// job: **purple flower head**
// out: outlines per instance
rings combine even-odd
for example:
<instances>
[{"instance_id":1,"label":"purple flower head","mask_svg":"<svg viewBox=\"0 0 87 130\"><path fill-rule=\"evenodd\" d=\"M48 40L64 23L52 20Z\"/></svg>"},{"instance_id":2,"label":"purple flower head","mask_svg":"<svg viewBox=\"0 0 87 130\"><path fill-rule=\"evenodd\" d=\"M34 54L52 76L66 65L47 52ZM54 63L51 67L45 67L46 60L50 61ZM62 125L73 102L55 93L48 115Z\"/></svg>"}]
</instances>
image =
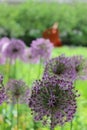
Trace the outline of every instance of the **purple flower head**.
<instances>
[{"instance_id":1,"label":"purple flower head","mask_svg":"<svg viewBox=\"0 0 87 130\"><path fill-rule=\"evenodd\" d=\"M26 63L33 63L31 64L35 63L38 63L39 61L39 57L34 56L32 52L32 48L25 48L24 54L21 56L21 60L25 62Z\"/></svg>"},{"instance_id":2,"label":"purple flower head","mask_svg":"<svg viewBox=\"0 0 87 130\"><path fill-rule=\"evenodd\" d=\"M16 80L12 79L10 80L9 81L6 86L6 92L8 100L8 102L14 103L14 104L18 103L22 104L21 103L25 104L26 103L27 105L28 99L29 94L30 96L30 92L28 86L25 84L26 83L21 80Z\"/></svg>"},{"instance_id":3,"label":"purple flower head","mask_svg":"<svg viewBox=\"0 0 87 130\"><path fill-rule=\"evenodd\" d=\"M68 81L72 81L73 80L74 81L76 74L74 68L73 61L72 63L70 58L65 56L66 55L59 55L61 56L52 59L47 62L45 68L44 72L44 76L48 76L47 75L51 77L53 77L57 79L64 79Z\"/></svg>"},{"instance_id":4,"label":"purple flower head","mask_svg":"<svg viewBox=\"0 0 87 130\"><path fill-rule=\"evenodd\" d=\"M0 105L6 100L6 96L5 89L3 83L3 77L0 73Z\"/></svg>"},{"instance_id":5,"label":"purple flower head","mask_svg":"<svg viewBox=\"0 0 87 130\"><path fill-rule=\"evenodd\" d=\"M71 57L73 63L75 68L76 75L76 79L78 79L87 80L87 59L80 55L81 56L75 56Z\"/></svg>"},{"instance_id":6,"label":"purple flower head","mask_svg":"<svg viewBox=\"0 0 87 130\"><path fill-rule=\"evenodd\" d=\"M10 43L9 43L3 51L3 55L7 58L12 59L10 60L15 60L16 58L20 58L21 56L22 55L23 55L25 47L25 45L23 41L16 39L11 39Z\"/></svg>"},{"instance_id":7,"label":"purple flower head","mask_svg":"<svg viewBox=\"0 0 87 130\"><path fill-rule=\"evenodd\" d=\"M10 43L10 39L6 37L3 37L0 41L0 51L4 51L2 50L5 49L8 44Z\"/></svg>"},{"instance_id":8,"label":"purple flower head","mask_svg":"<svg viewBox=\"0 0 87 130\"><path fill-rule=\"evenodd\" d=\"M77 106L76 103L76 97L78 96L76 92L76 91L73 86L71 88L73 89L65 89L67 90L61 89L60 85L56 81L54 84L54 81L48 78L48 80L44 78L45 79L39 80L37 80L33 85L33 86L30 99L29 100L29 106L34 113L35 119L36 121L41 120L44 124L44 122L46 123L50 117L51 123L51 128L54 128L57 124L62 125L66 122L71 121L76 111ZM65 85L65 83L63 87L64 89Z\"/></svg>"},{"instance_id":9,"label":"purple flower head","mask_svg":"<svg viewBox=\"0 0 87 130\"><path fill-rule=\"evenodd\" d=\"M46 61L47 58L47 61L50 57L52 52L53 46L53 44L48 40L43 38L39 38L33 41L32 42L31 44L33 55L38 57L39 55L40 59L42 59L44 61Z\"/></svg>"}]
</instances>

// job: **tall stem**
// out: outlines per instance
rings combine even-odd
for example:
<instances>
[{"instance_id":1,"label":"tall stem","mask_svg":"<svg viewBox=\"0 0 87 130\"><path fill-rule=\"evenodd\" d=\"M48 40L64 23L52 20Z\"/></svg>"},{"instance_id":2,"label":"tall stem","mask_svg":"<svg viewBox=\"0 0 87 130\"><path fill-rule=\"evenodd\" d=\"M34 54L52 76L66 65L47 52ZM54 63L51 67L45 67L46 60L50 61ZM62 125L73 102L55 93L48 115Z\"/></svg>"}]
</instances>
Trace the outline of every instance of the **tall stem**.
<instances>
[{"instance_id":1,"label":"tall stem","mask_svg":"<svg viewBox=\"0 0 87 130\"><path fill-rule=\"evenodd\" d=\"M19 109L18 98L17 99L17 129L19 129Z\"/></svg>"},{"instance_id":2,"label":"tall stem","mask_svg":"<svg viewBox=\"0 0 87 130\"><path fill-rule=\"evenodd\" d=\"M54 122L52 111L51 114L51 121L50 130L54 130L53 125L52 127L53 120Z\"/></svg>"},{"instance_id":3,"label":"tall stem","mask_svg":"<svg viewBox=\"0 0 87 130\"><path fill-rule=\"evenodd\" d=\"M11 118L11 125L10 129L12 129L13 123L13 113L12 113L14 106L13 101L10 106L10 110Z\"/></svg>"},{"instance_id":4,"label":"tall stem","mask_svg":"<svg viewBox=\"0 0 87 130\"><path fill-rule=\"evenodd\" d=\"M74 129L73 128L73 118L72 121L70 123L70 130ZM74 85L76 88L76 81L74 81Z\"/></svg>"},{"instance_id":5,"label":"tall stem","mask_svg":"<svg viewBox=\"0 0 87 130\"><path fill-rule=\"evenodd\" d=\"M31 70L33 69L31 67L32 67L32 64L28 64L28 69L26 73L29 75L27 76L27 81L28 81L28 83L30 84L31 81ZM27 72L28 72L28 73Z\"/></svg>"},{"instance_id":6,"label":"tall stem","mask_svg":"<svg viewBox=\"0 0 87 130\"><path fill-rule=\"evenodd\" d=\"M4 124L1 125L1 129L4 130L5 130L5 118L6 114L6 112L4 116L3 114L3 122ZM3 109L4 111L4 108Z\"/></svg>"},{"instance_id":7,"label":"tall stem","mask_svg":"<svg viewBox=\"0 0 87 130\"><path fill-rule=\"evenodd\" d=\"M16 68L17 70L16 66L17 62L16 60L13 66L13 78L16 78Z\"/></svg>"},{"instance_id":8,"label":"tall stem","mask_svg":"<svg viewBox=\"0 0 87 130\"><path fill-rule=\"evenodd\" d=\"M62 125L61 130L64 130L64 127Z\"/></svg>"},{"instance_id":9,"label":"tall stem","mask_svg":"<svg viewBox=\"0 0 87 130\"><path fill-rule=\"evenodd\" d=\"M40 62L39 67L38 74L37 78L40 78L41 70L42 65L42 61L40 57Z\"/></svg>"},{"instance_id":10,"label":"tall stem","mask_svg":"<svg viewBox=\"0 0 87 130\"><path fill-rule=\"evenodd\" d=\"M50 128L50 130L54 130L54 128Z\"/></svg>"},{"instance_id":11,"label":"tall stem","mask_svg":"<svg viewBox=\"0 0 87 130\"><path fill-rule=\"evenodd\" d=\"M74 121L71 121L70 126L70 130L72 130L73 122Z\"/></svg>"},{"instance_id":12,"label":"tall stem","mask_svg":"<svg viewBox=\"0 0 87 130\"><path fill-rule=\"evenodd\" d=\"M7 65L8 71L7 69L8 79L10 79L11 69L11 60L9 59L7 59Z\"/></svg>"}]
</instances>

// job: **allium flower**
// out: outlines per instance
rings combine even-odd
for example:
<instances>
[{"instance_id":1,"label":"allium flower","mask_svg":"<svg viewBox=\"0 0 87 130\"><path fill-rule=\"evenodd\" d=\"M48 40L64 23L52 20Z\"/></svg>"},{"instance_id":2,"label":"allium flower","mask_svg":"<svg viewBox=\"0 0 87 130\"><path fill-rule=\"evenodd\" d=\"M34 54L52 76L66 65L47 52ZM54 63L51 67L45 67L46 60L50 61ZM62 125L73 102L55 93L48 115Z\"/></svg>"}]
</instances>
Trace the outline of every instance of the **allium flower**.
<instances>
[{"instance_id":1,"label":"allium flower","mask_svg":"<svg viewBox=\"0 0 87 130\"><path fill-rule=\"evenodd\" d=\"M54 81L48 78L48 80L44 78L45 79L39 80L37 80L33 85L33 86L30 99L29 100L29 106L34 113L34 117L36 121L41 120L42 120L43 124L44 122L46 123L50 117L51 122L50 125L51 123L51 128L54 128L57 124L62 125L66 122L71 121L76 111L77 106L76 103L77 92L72 85L72 89L66 89L67 90L61 89L61 88L59 84L55 80L55 84ZM63 87L64 89L65 87L65 83Z\"/></svg>"},{"instance_id":2,"label":"allium flower","mask_svg":"<svg viewBox=\"0 0 87 130\"><path fill-rule=\"evenodd\" d=\"M47 58L47 61L50 57L52 52L53 46L53 44L48 40L43 38L39 38L37 39L31 42L33 43L31 43L32 51L33 55L38 57L39 55L40 59L41 59L45 61L46 61Z\"/></svg>"},{"instance_id":3,"label":"allium flower","mask_svg":"<svg viewBox=\"0 0 87 130\"><path fill-rule=\"evenodd\" d=\"M38 63L39 61L39 57L34 56L31 50L33 49L31 48L26 48L23 55L21 57L22 61L26 62L27 63Z\"/></svg>"},{"instance_id":4,"label":"allium flower","mask_svg":"<svg viewBox=\"0 0 87 130\"><path fill-rule=\"evenodd\" d=\"M10 39L6 37L2 37L4 38L0 39L0 51L1 51L6 48L6 46L10 43Z\"/></svg>"},{"instance_id":5,"label":"allium flower","mask_svg":"<svg viewBox=\"0 0 87 130\"><path fill-rule=\"evenodd\" d=\"M5 46L7 47L3 50L3 55L7 58L11 59L12 60L16 60L14 59L18 58L24 53L25 45L23 41L15 39L12 39L8 45L9 46Z\"/></svg>"},{"instance_id":6,"label":"allium flower","mask_svg":"<svg viewBox=\"0 0 87 130\"><path fill-rule=\"evenodd\" d=\"M6 98L5 89L3 85L3 77L4 76L0 75L0 105L4 102Z\"/></svg>"},{"instance_id":7,"label":"allium flower","mask_svg":"<svg viewBox=\"0 0 87 130\"><path fill-rule=\"evenodd\" d=\"M80 55L79 56L75 56L71 57L72 61L72 62L74 65L76 73L76 79L78 79L87 80L87 59Z\"/></svg>"},{"instance_id":8,"label":"allium flower","mask_svg":"<svg viewBox=\"0 0 87 130\"><path fill-rule=\"evenodd\" d=\"M59 55L61 56L52 59L47 62L45 68L44 72L44 76L49 75L47 76L53 77L57 79L61 79L60 78L64 79L68 81L70 81L74 80L76 75L73 62L70 61L72 61L71 58L67 57L63 55Z\"/></svg>"},{"instance_id":9,"label":"allium flower","mask_svg":"<svg viewBox=\"0 0 87 130\"><path fill-rule=\"evenodd\" d=\"M25 84L26 83L21 80L18 80L10 79L6 86L6 92L8 100L8 102L14 103L14 104L18 103L22 104L21 103L25 104L26 102L26 105L28 101L28 97L30 93L28 86Z\"/></svg>"}]
</instances>

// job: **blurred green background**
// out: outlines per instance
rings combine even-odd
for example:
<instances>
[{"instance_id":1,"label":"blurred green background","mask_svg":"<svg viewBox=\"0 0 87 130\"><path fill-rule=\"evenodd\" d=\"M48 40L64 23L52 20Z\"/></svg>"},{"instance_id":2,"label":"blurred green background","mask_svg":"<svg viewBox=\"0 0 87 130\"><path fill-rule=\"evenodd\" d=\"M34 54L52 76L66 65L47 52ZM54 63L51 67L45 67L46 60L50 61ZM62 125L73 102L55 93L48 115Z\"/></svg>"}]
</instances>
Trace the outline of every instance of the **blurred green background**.
<instances>
[{"instance_id":1,"label":"blurred green background","mask_svg":"<svg viewBox=\"0 0 87 130\"><path fill-rule=\"evenodd\" d=\"M50 27L56 22L60 23L59 24L60 36L63 43L65 46L65 44L70 45L74 45L87 46L87 4L86 0L83 4L82 2L78 3L77 0L72 1L74 2L65 3L67 2L63 3L54 2L54 0L50 0L52 1L50 3L49 0L46 0L49 2L47 2L43 0L43 2L38 2L38 0L27 0L27 2L23 2L23 0L21 0L20 4L16 2L5 4L3 4L3 1L0 5L0 37L5 36L11 37L15 37L23 39L26 43L28 45L30 44L32 40L42 36L42 32L46 29ZM8 0L10 1L12 0Z\"/></svg>"}]
</instances>

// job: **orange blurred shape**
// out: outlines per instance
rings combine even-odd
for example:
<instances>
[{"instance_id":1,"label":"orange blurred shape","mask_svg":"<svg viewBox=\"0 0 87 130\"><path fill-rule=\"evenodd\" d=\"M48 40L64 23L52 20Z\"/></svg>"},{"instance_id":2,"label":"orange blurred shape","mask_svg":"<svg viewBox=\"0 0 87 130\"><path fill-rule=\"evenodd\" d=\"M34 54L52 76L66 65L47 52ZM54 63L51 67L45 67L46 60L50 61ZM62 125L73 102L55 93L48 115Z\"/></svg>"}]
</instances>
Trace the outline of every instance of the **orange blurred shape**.
<instances>
[{"instance_id":1,"label":"orange blurred shape","mask_svg":"<svg viewBox=\"0 0 87 130\"><path fill-rule=\"evenodd\" d=\"M62 43L59 37L58 24L56 22L52 27L48 29L43 32L43 38L48 39L52 42L54 46L60 46L58 47L62 46Z\"/></svg>"}]
</instances>

